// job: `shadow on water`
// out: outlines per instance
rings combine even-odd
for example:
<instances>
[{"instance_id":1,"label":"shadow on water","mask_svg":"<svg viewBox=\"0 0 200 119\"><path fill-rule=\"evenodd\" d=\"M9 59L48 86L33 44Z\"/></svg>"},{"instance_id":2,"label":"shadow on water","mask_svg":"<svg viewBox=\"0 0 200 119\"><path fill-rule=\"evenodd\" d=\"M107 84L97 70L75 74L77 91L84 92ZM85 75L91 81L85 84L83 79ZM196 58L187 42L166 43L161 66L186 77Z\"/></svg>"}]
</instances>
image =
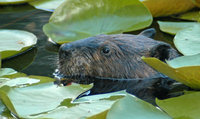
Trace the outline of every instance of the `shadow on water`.
<instances>
[{"instance_id":1,"label":"shadow on water","mask_svg":"<svg viewBox=\"0 0 200 119\"><path fill-rule=\"evenodd\" d=\"M50 12L35 9L32 7L28 5L20 5L18 6L3 6L5 7L0 6L0 29L14 29L23 30L31 32L37 36L38 40L36 47L29 51L19 56L6 60L3 61L3 67L7 67L14 68L15 70L23 72L29 75L38 75L54 77L52 75L56 67L57 55L58 46L56 46L47 41L47 36L43 33L42 29L43 25L48 22L49 18L52 13ZM149 27L152 27L156 28L157 33L155 37L156 40L161 40L168 43L172 44L172 42L173 36L163 33L160 31L158 25L156 21L160 19L154 19L154 20L153 24ZM140 31L128 32L131 34L137 34L143 30L138 30ZM166 18L161 18L161 20L166 20Z\"/></svg>"}]
</instances>

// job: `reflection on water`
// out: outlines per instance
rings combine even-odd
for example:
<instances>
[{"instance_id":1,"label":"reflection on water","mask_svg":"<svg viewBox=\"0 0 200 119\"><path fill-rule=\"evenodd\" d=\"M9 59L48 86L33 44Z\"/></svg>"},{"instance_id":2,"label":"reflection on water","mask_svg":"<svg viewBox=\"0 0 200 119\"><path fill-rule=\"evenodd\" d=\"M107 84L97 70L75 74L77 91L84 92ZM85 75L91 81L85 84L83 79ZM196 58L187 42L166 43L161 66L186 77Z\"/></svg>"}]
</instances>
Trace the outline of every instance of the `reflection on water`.
<instances>
[{"instance_id":1,"label":"reflection on water","mask_svg":"<svg viewBox=\"0 0 200 119\"><path fill-rule=\"evenodd\" d=\"M37 50L33 49L26 53L17 57L7 60L3 61L3 67L10 67L30 75L36 75L51 76L52 78L52 73L54 70L56 66L57 54L56 52L51 52L49 47L49 43L47 42L47 38L43 32L42 30L42 26L46 23L47 23L49 18L51 14L51 12L42 11L42 10L31 9L30 10L30 6L26 5L24 6L12 6L15 8L13 12L11 12L12 7L8 7L8 8L4 7L2 8L0 5L0 29L12 29L25 30L31 32L37 36L38 40L38 42L36 46ZM21 7L29 8L28 10L16 10L17 8L18 7L23 8ZM33 60L34 58L34 60L29 66L24 69L23 68L28 65L27 62ZM9 9L9 12L4 11L1 9L6 9L7 10ZM54 50L58 48L54 46Z\"/></svg>"}]
</instances>

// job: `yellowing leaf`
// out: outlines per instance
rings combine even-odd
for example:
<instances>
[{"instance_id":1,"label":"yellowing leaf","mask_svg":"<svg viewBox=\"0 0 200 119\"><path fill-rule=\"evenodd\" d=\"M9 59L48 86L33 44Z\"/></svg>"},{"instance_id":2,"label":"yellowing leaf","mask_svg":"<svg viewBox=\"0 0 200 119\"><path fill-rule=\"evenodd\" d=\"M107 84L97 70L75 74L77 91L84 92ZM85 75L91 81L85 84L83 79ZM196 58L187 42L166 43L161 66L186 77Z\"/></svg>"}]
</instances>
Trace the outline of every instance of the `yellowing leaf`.
<instances>
[{"instance_id":1,"label":"yellowing leaf","mask_svg":"<svg viewBox=\"0 0 200 119\"><path fill-rule=\"evenodd\" d=\"M200 7L200 0L192 0L195 5L199 7Z\"/></svg>"},{"instance_id":2,"label":"yellowing leaf","mask_svg":"<svg viewBox=\"0 0 200 119\"><path fill-rule=\"evenodd\" d=\"M192 2L191 0L139 0L142 1L147 8L149 8L149 9L154 17L165 16L166 16L179 13L187 11L195 7L195 6Z\"/></svg>"},{"instance_id":3,"label":"yellowing leaf","mask_svg":"<svg viewBox=\"0 0 200 119\"><path fill-rule=\"evenodd\" d=\"M191 11L193 12L188 12L174 17L177 18L187 20L196 21L200 21L200 11Z\"/></svg>"},{"instance_id":4,"label":"yellowing leaf","mask_svg":"<svg viewBox=\"0 0 200 119\"><path fill-rule=\"evenodd\" d=\"M155 58L142 58L144 61L145 62L152 67L158 71L164 74L177 81L181 82L186 85L192 88L196 89L200 89L200 66L189 66L177 68L174 68L159 60Z\"/></svg>"},{"instance_id":5,"label":"yellowing leaf","mask_svg":"<svg viewBox=\"0 0 200 119\"><path fill-rule=\"evenodd\" d=\"M192 93L181 96L173 98L171 98L163 100L156 100L157 105L167 113L175 119L199 119L200 115L200 99L200 92L190 92Z\"/></svg>"}]
</instances>

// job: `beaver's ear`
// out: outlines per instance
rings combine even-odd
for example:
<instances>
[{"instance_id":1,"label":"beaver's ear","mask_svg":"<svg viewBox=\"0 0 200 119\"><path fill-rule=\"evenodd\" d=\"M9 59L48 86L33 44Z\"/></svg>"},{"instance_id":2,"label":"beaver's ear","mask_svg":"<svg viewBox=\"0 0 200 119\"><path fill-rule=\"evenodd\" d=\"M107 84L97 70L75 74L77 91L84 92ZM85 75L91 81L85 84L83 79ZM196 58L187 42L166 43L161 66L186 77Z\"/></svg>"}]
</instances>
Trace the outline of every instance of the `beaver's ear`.
<instances>
[{"instance_id":1,"label":"beaver's ear","mask_svg":"<svg viewBox=\"0 0 200 119\"><path fill-rule=\"evenodd\" d=\"M153 39L156 33L156 30L153 28L149 28L151 29L147 29L141 32L139 35L142 35Z\"/></svg>"},{"instance_id":2,"label":"beaver's ear","mask_svg":"<svg viewBox=\"0 0 200 119\"><path fill-rule=\"evenodd\" d=\"M159 44L154 47L150 50L150 55L151 57L155 57L161 60L161 61L170 60L178 56L179 56L179 55L176 50L171 47L170 45L163 43L164 44Z\"/></svg>"}]
</instances>

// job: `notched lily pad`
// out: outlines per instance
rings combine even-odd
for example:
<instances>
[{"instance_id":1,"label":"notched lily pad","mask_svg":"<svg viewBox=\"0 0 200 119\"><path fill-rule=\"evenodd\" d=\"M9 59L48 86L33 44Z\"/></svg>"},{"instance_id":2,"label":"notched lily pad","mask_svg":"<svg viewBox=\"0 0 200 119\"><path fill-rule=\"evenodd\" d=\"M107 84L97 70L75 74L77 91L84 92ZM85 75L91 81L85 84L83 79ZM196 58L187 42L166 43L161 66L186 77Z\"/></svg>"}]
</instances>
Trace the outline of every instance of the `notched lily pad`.
<instances>
[{"instance_id":1,"label":"notched lily pad","mask_svg":"<svg viewBox=\"0 0 200 119\"><path fill-rule=\"evenodd\" d=\"M150 25L152 21L152 17L150 13L146 7L142 3L137 0L122 0L124 1L118 0L67 0L56 9L50 19L49 23L44 25L43 29L46 35L54 41L59 44L61 44L93 36L100 34L108 34L119 33L136 30L144 28Z\"/></svg>"},{"instance_id":2,"label":"notched lily pad","mask_svg":"<svg viewBox=\"0 0 200 119\"><path fill-rule=\"evenodd\" d=\"M141 58L149 65L158 71L168 76L173 79L182 83L194 89L200 89L200 66L190 66L184 65L186 66L181 65L184 67L174 68L159 60L155 58L143 58L145 57Z\"/></svg>"},{"instance_id":3,"label":"notched lily pad","mask_svg":"<svg viewBox=\"0 0 200 119\"><path fill-rule=\"evenodd\" d=\"M170 22L162 21L158 21L159 26L161 31L168 33L172 35L174 35L178 32L182 30L187 28L192 27L196 24L198 23L196 22Z\"/></svg>"},{"instance_id":4,"label":"notched lily pad","mask_svg":"<svg viewBox=\"0 0 200 119\"><path fill-rule=\"evenodd\" d=\"M1 29L0 32L0 49L1 55L2 57L0 58L4 59L12 56L22 52L28 49L32 46L36 44L37 42L37 37L33 34L29 32L20 30L13 30Z\"/></svg>"},{"instance_id":5,"label":"notched lily pad","mask_svg":"<svg viewBox=\"0 0 200 119\"><path fill-rule=\"evenodd\" d=\"M197 24L196 24L192 27L190 27L186 29L179 31L176 35L174 39L174 43L177 49L184 55L194 55L200 53L200 46L199 48L200 44L200 23L199 23Z\"/></svg>"}]
</instances>

